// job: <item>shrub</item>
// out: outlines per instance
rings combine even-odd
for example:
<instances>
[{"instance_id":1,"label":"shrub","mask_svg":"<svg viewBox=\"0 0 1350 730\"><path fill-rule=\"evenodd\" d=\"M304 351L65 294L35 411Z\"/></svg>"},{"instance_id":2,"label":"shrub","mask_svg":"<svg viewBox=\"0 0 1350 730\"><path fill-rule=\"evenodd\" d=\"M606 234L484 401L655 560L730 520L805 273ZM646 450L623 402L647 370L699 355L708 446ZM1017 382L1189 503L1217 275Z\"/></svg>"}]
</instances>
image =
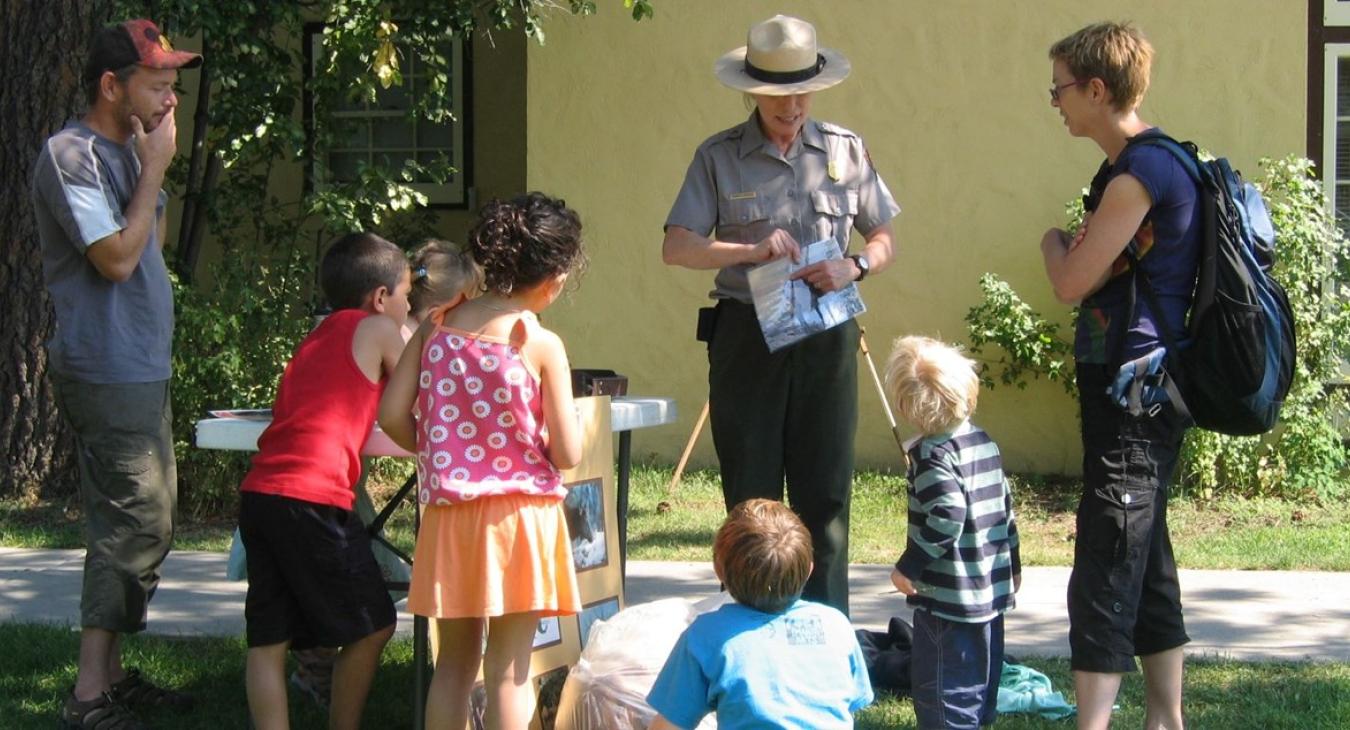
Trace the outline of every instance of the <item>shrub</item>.
<instances>
[{"instance_id":1,"label":"shrub","mask_svg":"<svg viewBox=\"0 0 1350 730\"><path fill-rule=\"evenodd\" d=\"M1350 282L1350 246L1328 211L1325 197L1309 160L1292 156L1279 160L1262 159L1259 185L1269 205L1278 240L1274 276L1286 288L1295 316L1299 350L1294 383L1282 411L1281 422L1272 433L1258 437L1232 437L1196 429L1189 430L1179 466L1179 487L1198 489L1203 496L1225 491L1243 495L1325 499L1350 495L1350 485L1343 479L1350 456L1337 424L1346 403L1346 392L1334 383L1342 379L1341 367L1350 351L1350 293L1343 282ZM966 315L973 350L998 377L999 382L1025 387L1028 378L1044 377L1060 383L1072 394L1072 347L1060 334L1060 324L1048 321L1023 302L1010 285L988 272L979 280L984 299ZM1069 203L1070 230L1081 215L1081 204ZM983 353L989 345L1002 352L992 364ZM992 386L995 380L987 373L984 380Z\"/></svg>"},{"instance_id":2,"label":"shrub","mask_svg":"<svg viewBox=\"0 0 1350 730\"><path fill-rule=\"evenodd\" d=\"M271 253L253 248L225 258L211 269L216 279L211 287L182 285L175 279L176 322L173 355L173 393L174 429L181 507L193 515L218 514L232 507L239 484L248 467L250 452L207 451L195 448L195 423L214 408L271 407L282 370L298 341L311 329L313 308L309 298L313 273L313 257L297 250Z\"/></svg>"}]
</instances>

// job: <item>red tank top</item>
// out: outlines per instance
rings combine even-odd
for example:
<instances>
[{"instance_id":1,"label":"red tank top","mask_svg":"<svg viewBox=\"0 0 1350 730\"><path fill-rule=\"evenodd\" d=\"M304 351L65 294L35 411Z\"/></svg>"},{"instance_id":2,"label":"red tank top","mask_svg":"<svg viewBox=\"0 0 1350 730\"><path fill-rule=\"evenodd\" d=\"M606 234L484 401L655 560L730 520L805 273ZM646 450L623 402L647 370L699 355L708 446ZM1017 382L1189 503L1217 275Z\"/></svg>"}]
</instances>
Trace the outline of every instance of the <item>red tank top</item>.
<instances>
[{"instance_id":1,"label":"red tank top","mask_svg":"<svg viewBox=\"0 0 1350 730\"><path fill-rule=\"evenodd\" d=\"M354 486L361 473L360 451L372 429L385 379L373 384L360 369L351 351L356 328L370 313L355 308L334 312L302 341L283 374L274 406L272 422L259 439L259 448L240 490L270 494L351 510L354 503Z\"/></svg>"}]
</instances>

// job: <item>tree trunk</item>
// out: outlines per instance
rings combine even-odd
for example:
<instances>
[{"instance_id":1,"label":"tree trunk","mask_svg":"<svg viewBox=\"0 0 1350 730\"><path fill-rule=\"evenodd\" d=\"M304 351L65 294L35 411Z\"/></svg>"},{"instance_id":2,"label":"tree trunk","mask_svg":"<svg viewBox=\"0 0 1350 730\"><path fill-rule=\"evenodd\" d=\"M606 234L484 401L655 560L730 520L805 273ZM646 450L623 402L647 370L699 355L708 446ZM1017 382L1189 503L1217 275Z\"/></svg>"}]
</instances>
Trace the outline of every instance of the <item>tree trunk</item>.
<instances>
[{"instance_id":1,"label":"tree trunk","mask_svg":"<svg viewBox=\"0 0 1350 730\"><path fill-rule=\"evenodd\" d=\"M0 448L3 452L0 468L0 497L10 498L41 493L52 495L70 490L76 482L70 435L55 407L45 344L54 326L54 315L43 283L40 250L29 193L32 165L43 141L83 108L83 91L80 80L87 42L94 31L110 19L111 0L4 0L2 13L3 55L0 65L0 117L5 132L0 137L0 277Z\"/></svg>"}]
</instances>

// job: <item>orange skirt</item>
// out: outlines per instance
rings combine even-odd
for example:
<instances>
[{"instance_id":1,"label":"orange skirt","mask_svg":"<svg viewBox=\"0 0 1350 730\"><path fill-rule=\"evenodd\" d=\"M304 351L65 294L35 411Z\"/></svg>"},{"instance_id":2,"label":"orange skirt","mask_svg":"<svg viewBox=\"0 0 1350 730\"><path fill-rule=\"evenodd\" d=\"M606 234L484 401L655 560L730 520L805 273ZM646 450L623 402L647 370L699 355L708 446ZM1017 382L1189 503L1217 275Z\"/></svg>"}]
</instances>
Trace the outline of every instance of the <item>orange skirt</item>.
<instances>
[{"instance_id":1,"label":"orange skirt","mask_svg":"<svg viewBox=\"0 0 1350 730\"><path fill-rule=\"evenodd\" d=\"M435 618L470 618L534 612L544 616L568 615L580 612L580 597L561 499L522 495L501 495L445 506L427 506L424 510L415 550L407 609L414 614Z\"/></svg>"}]
</instances>

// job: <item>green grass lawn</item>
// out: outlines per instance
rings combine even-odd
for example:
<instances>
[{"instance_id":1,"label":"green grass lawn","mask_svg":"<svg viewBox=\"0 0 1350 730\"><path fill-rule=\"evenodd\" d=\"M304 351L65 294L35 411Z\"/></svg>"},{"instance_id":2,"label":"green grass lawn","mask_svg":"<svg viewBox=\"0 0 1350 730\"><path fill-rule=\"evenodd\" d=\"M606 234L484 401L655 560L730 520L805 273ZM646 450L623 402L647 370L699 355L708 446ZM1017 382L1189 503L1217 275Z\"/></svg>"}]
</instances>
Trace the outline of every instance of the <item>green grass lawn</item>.
<instances>
[{"instance_id":1,"label":"green grass lawn","mask_svg":"<svg viewBox=\"0 0 1350 730\"><path fill-rule=\"evenodd\" d=\"M1350 571L1350 503L1296 504L1272 500L1174 498L1169 505L1169 520L1178 561L1181 567L1203 569ZM687 473L673 494L667 490L671 475L670 467L635 466L630 499L629 558L636 560L710 560L712 538L724 514L718 478L714 470ZM1014 475L1013 484L1025 565L1066 566L1072 563L1077 483ZM858 563L891 564L903 548L906 518L903 476L860 472L855 483L851 523L851 561ZM0 546L81 548L81 522L77 507L50 503L24 503L0 500ZM176 539L177 549L223 551L228 549L232 519L185 520ZM394 543L412 549L411 510L402 509L389 524ZM376 502L382 504L394 487L375 487Z\"/></svg>"},{"instance_id":2,"label":"green grass lawn","mask_svg":"<svg viewBox=\"0 0 1350 730\"><path fill-rule=\"evenodd\" d=\"M1301 730L1345 728L1350 712L1350 664L1289 663L1241 663L1222 661L1195 661L1188 664L1185 690L1188 727L1230 730L1287 728ZM132 637L125 642L128 661L152 677L196 693L199 705L190 713L178 715L165 711L145 714L152 727L188 729L247 728L247 714L243 678L245 646L240 638L191 639ZM75 632L58 626L0 625L0 651L6 658L4 671L0 671L0 725L8 730L53 727L59 706L74 679L73 661L79 641ZM413 672L410 639L397 639L386 649L365 716L366 726L392 730L411 727ZM858 729L913 728L915 719L908 699L884 698L857 715ZM1137 674L1125 678L1115 725L1126 729L1143 725L1142 684ZM1022 659L1050 676L1056 688L1064 690L1072 703L1068 664L1063 659ZM292 718L295 728L323 728L326 718L307 701L292 691ZM1071 721L1053 722L1011 714L1000 719L997 728L1071 728Z\"/></svg>"},{"instance_id":3,"label":"green grass lawn","mask_svg":"<svg viewBox=\"0 0 1350 730\"><path fill-rule=\"evenodd\" d=\"M1210 569L1350 571L1350 567L1350 504L1298 505L1272 500L1217 499L1207 501L1177 498L1169 503L1169 524L1178 562L1184 568ZM711 540L724 514L718 476L709 470L686 474L672 495L668 489L672 470L666 468L635 468L630 503L629 544L631 560L711 560ZM1012 476L1024 565L1065 566L1072 564L1078 484ZM855 482L851 514L850 557L852 562L891 564L903 549L906 526L905 479L900 475L860 473Z\"/></svg>"},{"instance_id":4,"label":"green grass lawn","mask_svg":"<svg viewBox=\"0 0 1350 730\"><path fill-rule=\"evenodd\" d=\"M1350 570L1350 504L1302 505L1274 501L1173 499L1168 511L1179 563L1188 568ZM1350 663L1244 663L1210 660L1188 663L1186 707L1191 728L1345 728L1350 717ZM670 468L635 467L630 506L630 559L709 561L712 537L724 513L715 471L688 473L675 492L669 492ZM185 639L134 637L128 641L129 663L201 695L201 707L188 716L147 715L153 727L196 728L248 727L242 677L245 649L241 638ZM73 680L77 635L66 628L0 624L0 651L8 658L0 675L0 728L51 728L59 703ZM1021 477L1013 481L1027 565L1069 565L1073 554L1075 483ZM852 557L855 562L890 563L905 541L904 478L865 472L856 480L852 516ZM77 505L0 501L0 546L81 548L81 520ZM367 715L367 724L391 730L410 726L412 674L411 641L402 638L386 650ZM228 548L232 519L184 520L176 542L179 549L223 551ZM858 728L912 728L915 720L909 700L883 698L856 718ZM1137 675L1125 679L1116 725L1138 728L1143 718L1142 686ZM1066 660L1033 658L1027 662L1047 673L1072 701ZM325 718L299 697L292 698L295 727L323 727ZM403 509L389 525L395 542L409 548L412 543L411 510ZM999 720L999 728L1071 727L1070 723L1011 716ZM393 488L375 489L386 497Z\"/></svg>"}]
</instances>

